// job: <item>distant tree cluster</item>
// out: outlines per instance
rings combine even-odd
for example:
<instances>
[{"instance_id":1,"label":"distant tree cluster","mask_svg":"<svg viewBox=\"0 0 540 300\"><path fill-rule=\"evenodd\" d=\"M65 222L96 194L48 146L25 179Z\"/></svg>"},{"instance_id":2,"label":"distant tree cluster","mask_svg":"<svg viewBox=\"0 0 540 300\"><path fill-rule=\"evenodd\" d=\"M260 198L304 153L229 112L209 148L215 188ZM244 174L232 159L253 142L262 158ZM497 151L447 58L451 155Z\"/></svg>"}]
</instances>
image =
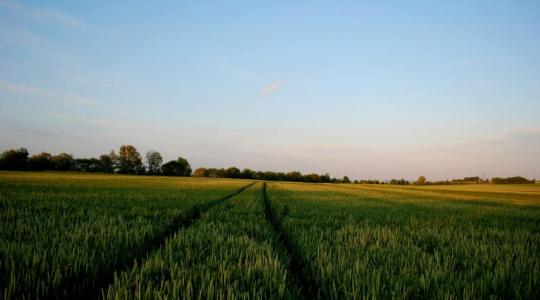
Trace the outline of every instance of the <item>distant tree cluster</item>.
<instances>
[{"instance_id":1,"label":"distant tree cluster","mask_svg":"<svg viewBox=\"0 0 540 300\"><path fill-rule=\"evenodd\" d=\"M389 184L396 185L409 185L410 183L410 182L404 179L391 179L389 183Z\"/></svg>"},{"instance_id":2,"label":"distant tree cluster","mask_svg":"<svg viewBox=\"0 0 540 300\"><path fill-rule=\"evenodd\" d=\"M371 180L354 180L354 182L352 183L359 184L385 184L385 182L383 181L377 180L373 180L369 179Z\"/></svg>"},{"instance_id":3,"label":"distant tree cluster","mask_svg":"<svg viewBox=\"0 0 540 300\"><path fill-rule=\"evenodd\" d=\"M0 156L0 169L7 170L73 170L75 161L72 155L64 153L56 155L52 155L46 152L42 152L29 157L28 151L24 148L12 149L4 151Z\"/></svg>"},{"instance_id":4,"label":"distant tree cluster","mask_svg":"<svg viewBox=\"0 0 540 300\"><path fill-rule=\"evenodd\" d=\"M479 176L474 176L470 177L465 177L462 179L453 179L451 180L451 184L463 184L480 183L484 183L484 179L483 181Z\"/></svg>"},{"instance_id":5,"label":"distant tree cluster","mask_svg":"<svg viewBox=\"0 0 540 300\"><path fill-rule=\"evenodd\" d=\"M536 181L535 179L529 180L523 177L519 176L515 176L513 177L503 178L495 177L491 179L491 182L495 184L522 184L535 183Z\"/></svg>"},{"instance_id":6,"label":"distant tree cluster","mask_svg":"<svg viewBox=\"0 0 540 300\"><path fill-rule=\"evenodd\" d=\"M144 165L141 155L133 145L122 145L119 149L118 154L113 150L108 154L104 154L97 158L74 158L72 154L61 153L57 155L52 155L46 152L42 152L32 156L31 157L25 148L5 150L0 156L0 169L4 170L37 171L51 170L66 171L97 172L128 174L164 175L171 176L191 176L191 168L187 160L181 157L162 165L163 160L159 152L152 150L146 154L147 166Z\"/></svg>"},{"instance_id":7,"label":"distant tree cluster","mask_svg":"<svg viewBox=\"0 0 540 300\"><path fill-rule=\"evenodd\" d=\"M205 167L198 168L193 172L193 176L198 177L221 178L257 179L259 180L282 181L307 182L314 183L351 183L350 177L345 176L341 179L329 177L331 176L327 173L321 175L313 173L303 175L300 171L284 172L262 171L255 171L248 168L241 170L238 168L233 166L228 168L203 168Z\"/></svg>"},{"instance_id":8,"label":"distant tree cluster","mask_svg":"<svg viewBox=\"0 0 540 300\"><path fill-rule=\"evenodd\" d=\"M461 179L456 179L441 181L427 181L424 176L420 176L418 180L414 182L414 184L421 185L451 185L474 184L486 184L490 183L490 179L483 179L478 176L465 177ZM536 181L535 179L529 180L523 177L519 176L514 177L502 178L495 177L491 179L491 183L496 184L520 184L535 183Z\"/></svg>"},{"instance_id":9,"label":"distant tree cluster","mask_svg":"<svg viewBox=\"0 0 540 300\"><path fill-rule=\"evenodd\" d=\"M484 180L478 176L466 177L465 177L461 179L456 179L440 181L428 181L424 176L420 176L418 180L414 182L414 184L419 185L451 185L470 184L489 183L489 180Z\"/></svg>"}]
</instances>

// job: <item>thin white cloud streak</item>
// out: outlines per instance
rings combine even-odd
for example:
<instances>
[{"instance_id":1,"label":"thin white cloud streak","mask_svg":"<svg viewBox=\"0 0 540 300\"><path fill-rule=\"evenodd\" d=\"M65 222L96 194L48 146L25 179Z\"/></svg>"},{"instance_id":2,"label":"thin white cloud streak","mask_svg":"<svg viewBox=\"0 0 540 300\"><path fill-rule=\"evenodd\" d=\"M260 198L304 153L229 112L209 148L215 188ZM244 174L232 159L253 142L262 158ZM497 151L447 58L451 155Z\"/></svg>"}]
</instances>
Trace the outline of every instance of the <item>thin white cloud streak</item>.
<instances>
[{"instance_id":1,"label":"thin white cloud streak","mask_svg":"<svg viewBox=\"0 0 540 300\"><path fill-rule=\"evenodd\" d=\"M112 31L104 30L95 26L88 24L75 17L55 9L47 7L33 7L16 0L0 0L0 6L1 6L11 11L35 22L51 24L55 24L70 29L79 29L91 31L104 34L112 34Z\"/></svg>"},{"instance_id":2,"label":"thin white cloud streak","mask_svg":"<svg viewBox=\"0 0 540 300\"><path fill-rule=\"evenodd\" d=\"M88 105L95 102L85 97L75 94L68 92L53 91L27 85L14 84L0 80L0 90L6 91L12 93L20 94L63 101L79 105Z\"/></svg>"},{"instance_id":3,"label":"thin white cloud streak","mask_svg":"<svg viewBox=\"0 0 540 300\"><path fill-rule=\"evenodd\" d=\"M264 87L260 92L261 96L268 96L276 92L281 89L284 83L283 81L276 81Z\"/></svg>"}]
</instances>

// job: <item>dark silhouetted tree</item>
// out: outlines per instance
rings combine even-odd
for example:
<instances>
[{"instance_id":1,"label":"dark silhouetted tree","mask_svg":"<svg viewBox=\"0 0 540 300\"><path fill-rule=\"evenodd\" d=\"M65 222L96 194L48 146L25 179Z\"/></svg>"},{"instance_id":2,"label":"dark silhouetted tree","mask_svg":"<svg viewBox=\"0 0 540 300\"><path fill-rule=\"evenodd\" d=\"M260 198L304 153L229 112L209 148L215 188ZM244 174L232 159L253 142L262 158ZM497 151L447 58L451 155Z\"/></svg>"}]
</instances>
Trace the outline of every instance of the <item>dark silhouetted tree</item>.
<instances>
[{"instance_id":1,"label":"dark silhouetted tree","mask_svg":"<svg viewBox=\"0 0 540 300\"><path fill-rule=\"evenodd\" d=\"M298 171L294 171L286 173L286 180L291 181L303 181L303 175Z\"/></svg>"},{"instance_id":2,"label":"dark silhouetted tree","mask_svg":"<svg viewBox=\"0 0 540 300\"><path fill-rule=\"evenodd\" d=\"M44 170L51 170L53 169L52 156L50 153L45 152L41 152L41 153L31 156L28 160L28 168L31 170L39 171Z\"/></svg>"},{"instance_id":3,"label":"dark silhouetted tree","mask_svg":"<svg viewBox=\"0 0 540 300\"><path fill-rule=\"evenodd\" d=\"M181 157L180 157L175 161L170 161L162 166L162 174L168 176L191 176L192 169L191 168L187 160Z\"/></svg>"},{"instance_id":4,"label":"dark silhouetted tree","mask_svg":"<svg viewBox=\"0 0 540 300\"><path fill-rule=\"evenodd\" d=\"M236 167L232 166L234 167L231 167L227 168L225 177L228 178L240 178L241 171Z\"/></svg>"},{"instance_id":5,"label":"dark silhouetted tree","mask_svg":"<svg viewBox=\"0 0 540 300\"><path fill-rule=\"evenodd\" d=\"M106 154L102 154L99 158L100 171L103 172L111 173L114 172L114 164L113 159L111 156L111 155ZM114 154L114 151L112 151L110 152Z\"/></svg>"},{"instance_id":6,"label":"dark silhouetted tree","mask_svg":"<svg viewBox=\"0 0 540 300\"><path fill-rule=\"evenodd\" d=\"M12 149L4 151L0 157L0 169L9 170L23 170L27 168L28 153L27 149L21 148L16 150Z\"/></svg>"},{"instance_id":7,"label":"dark silhouetted tree","mask_svg":"<svg viewBox=\"0 0 540 300\"><path fill-rule=\"evenodd\" d=\"M308 174L304 176L304 181L307 182L313 183L317 183L321 182L321 180L320 175L313 173L312 174Z\"/></svg>"},{"instance_id":8,"label":"dark silhouetted tree","mask_svg":"<svg viewBox=\"0 0 540 300\"><path fill-rule=\"evenodd\" d=\"M331 178L329 174L327 173L322 175L321 176L321 182L325 183L329 183L331 182Z\"/></svg>"},{"instance_id":9,"label":"dark silhouetted tree","mask_svg":"<svg viewBox=\"0 0 540 300\"><path fill-rule=\"evenodd\" d=\"M163 159L159 152L152 150L151 150L146 153L146 157L148 165L148 173L151 174L160 174L161 172L161 167L163 160Z\"/></svg>"},{"instance_id":10,"label":"dark silhouetted tree","mask_svg":"<svg viewBox=\"0 0 540 300\"><path fill-rule=\"evenodd\" d=\"M77 171L88 172L103 172L103 168L101 162L96 158L84 158L82 159L75 159L74 161L74 165L73 169Z\"/></svg>"},{"instance_id":11,"label":"dark silhouetted tree","mask_svg":"<svg viewBox=\"0 0 540 300\"><path fill-rule=\"evenodd\" d=\"M242 170L240 177L246 179L255 179L256 174L255 171L252 170L248 168Z\"/></svg>"},{"instance_id":12,"label":"dark silhouetted tree","mask_svg":"<svg viewBox=\"0 0 540 300\"><path fill-rule=\"evenodd\" d=\"M187 159L180 157L178 157L177 161L181 164L183 169L184 169L184 175L181 176L191 176L192 172L191 166L187 160Z\"/></svg>"},{"instance_id":13,"label":"dark silhouetted tree","mask_svg":"<svg viewBox=\"0 0 540 300\"><path fill-rule=\"evenodd\" d=\"M60 170L64 171L73 170L74 166L74 160L73 155L64 153L60 153L62 154L55 155L51 157L51 161L54 169L56 170Z\"/></svg>"},{"instance_id":14,"label":"dark silhouetted tree","mask_svg":"<svg viewBox=\"0 0 540 300\"><path fill-rule=\"evenodd\" d=\"M216 168L208 168L206 172L206 177L215 178L221 177L220 176L220 170Z\"/></svg>"}]
</instances>

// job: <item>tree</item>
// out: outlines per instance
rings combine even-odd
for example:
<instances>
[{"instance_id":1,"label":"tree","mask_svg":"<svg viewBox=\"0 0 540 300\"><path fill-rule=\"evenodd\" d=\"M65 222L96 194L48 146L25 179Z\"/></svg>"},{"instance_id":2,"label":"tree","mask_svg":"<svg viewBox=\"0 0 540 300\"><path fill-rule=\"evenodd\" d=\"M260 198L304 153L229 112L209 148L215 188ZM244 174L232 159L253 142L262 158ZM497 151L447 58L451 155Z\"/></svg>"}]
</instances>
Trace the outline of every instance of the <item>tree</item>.
<instances>
[{"instance_id":1,"label":"tree","mask_svg":"<svg viewBox=\"0 0 540 300\"><path fill-rule=\"evenodd\" d=\"M417 184L420 185L425 185L426 183L426 177L424 176L420 176L417 181Z\"/></svg>"},{"instance_id":2,"label":"tree","mask_svg":"<svg viewBox=\"0 0 540 300\"><path fill-rule=\"evenodd\" d=\"M103 154L99 157L99 159L100 171L110 173L114 172L113 158L113 154L115 158L116 156L114 153L114 151L111 151L111 155Z\"/></svg>"},{"instance_id":3,"label":"tree","mask_svg":"<svg viewBox=\"0 0 540 300\"><path fill-rule=\"evenodd\" d=\"M98 172L103 171L103 168L101 162L96 158L85 158L81 159L75 159L73 169L77 171L88 172Z\"/></svg>"},{"instance_id":4,"label":"tree","mask_svg":"<svg viewBox=\"0 0 540 300\"><path fill-rule=\"evenodd\" d=\"M293 172L288 172L286 175L286 180L293 181L303 181L303 175L298 171L291 171Z\"/></svg>"},{"instance_id":5,"label":"tree","mask_svg":"<svg viewBox=\"0 0 540 300\"><path fill-rule=\"evenodd\" d=\"M180 176L191 176L192 170L190 165L186 158L178 157L177 161L181 164L183 171L184 169L184 174Z\"/></svg>"},{"instance_id":6,"label":"tree","mask_svg":"<svg viewBox=\"0 0 540 300\"><path fill-rule=\"evenodd\" d=\"M342 183L351 183L351 181L348 176L344 176L342 180Z\"/></svg>"},{"instance_id":7,"label":"tree","mask_svg":"<svg viewBox=\"0 0 540 300\"><path fill-rule=\"evenodd\" d=\"M321 182L321 176L317 174L313 173L312 174L308 174L304 176L304 181L307 182L316 183Z\"/></svg>"},{"instance_id":8,"label":"tree","mask_svg":"<svg viewBox=\"0 0 540 300\"><path fill-rule=\"evenodd\" d=\"M207 169L203 167L199 167L201 168L197 168L193 173L193 176L196 177L206 177L207 173Z\"/></svg>"},{"instance_id":9,"label":"tree","mask_svg":"<svg viewBox=\"0 0 540 300\"><path fill-rule=\"evenodd\" d=\"M268 180L278 180L279 176L276 172L268 171L266 171L262 173L261 177L259 177L259 179Z\"/></svg>"},{"instance_id":10,"label":"tree","mask_svg":"<svg viewBox=\"0 0 540 300\"><path fill-rule=\"evenodd\" d=\"M144 171L144 167L142 163L142 159L141 156L135 147L131 145L122 145L119 150L118 159L118 172L125 174L139 174Z\"/></svg>"},{"instance_id":11,"label":"tree","mask_svg":"<svg viewBox=\"0 0 540 300\"><path fill-rule=\"evenodd\" d=\"M0 156L0 169L9 170L24 170L27 165L28 156L28 152L26 148L21 148L16 150L12 149L4 151Z\"/></svg>"},{"instance_id":12,"label":"tree","mask_svg":"<svg viewBox=\"0 0 540 300\"><path fill-rule=\"evenodd\" d=\"M110 154L109 152L109 156L111 160L111 164L113 172L114 173L119 173L120 164L119 162L119 158L117 154L116 154L114 150L111 150Z\"/></svg>"},{"instance_id":13,"label":"tree","mask_svg":"<svg viewBox=\"0 0 540 300\"><path fill-rule=\"evenodd\" d=\"M74 167L74 160L73 155L64 153L59 154L51 157L51 161L54 169L57 170L64 170L62 171L72 170Z\"/></svg>"},{"instance_id":14,"label":"tree","mask_svg":"<svg viewBox=\"0 0 540 300\"><path fill-rule=\"evenodd\" d=\"M240 178L249 179L255 179L256 174L255 171L252 170L248 168L244 169L243 170L241 173Z\"/></svg>"},{"instance_id":15,"label":"tree","mask_svg":"<svg viewBox=\"0 0 540 300\"><path fill-rule=\"evenodd\" d=\"M208 168L206 171L206 177L215 178L221 177L220 174L220 170L215 168Z\"/></svg>"},{"instance_id":16,"label":"tree","mask_svg":"<svg viewBox=\"0 0 540 300\"><path fill-rule=\"evenodd\" d=\"M28 160L28 166L30 170L51 170L53 169L52 156L50 153L45 152L41 152L41 153L31 156Z\"/></svg>"},{"instance_id":17,"label":"tree","mask_svg":"<svg viewBox=\"0 0 540 300\"><path fill-rule=\"evenodd\" d=\"M232 166L234 167L231 167L227 168L226 173L226 177L229 178L240 178L241 171L236 167Z\"/></svg>"},{"instance_id":18,"label":"tree","mask_svg":"<svg viewBox=\"0 0 540 300\"><path fill-rule=\"evenodd\" d=\"M325 175L321 175L321 182L325 183L329 183L331 182L331 178L329 174L327 173L323 174Z\"/></svg>"},{"instance_id":19,"label":"tree","mask_svg":"<svg viewBox=\"0 0 540 300\"><path fill-rule=\"evenodd\" d=\"M163 160L163 159L159 152L152 150L151 150L146 153L146 157L148 165L148 173L151 174L160 174L161 172L161 167Z\"/></svg>"},{"instance_id":20,"label":"tree","mask_svg":"<svg viewBox=\"0 0 540 300\"><path fill-rule=\"evenodd\" d=\"M163 165L162 167L162 171L163 175L170 176L191 176L192 169L191 168L187 160L181 157L180 157L175 161L170 161Z\"/></svg>"}]
</instances>

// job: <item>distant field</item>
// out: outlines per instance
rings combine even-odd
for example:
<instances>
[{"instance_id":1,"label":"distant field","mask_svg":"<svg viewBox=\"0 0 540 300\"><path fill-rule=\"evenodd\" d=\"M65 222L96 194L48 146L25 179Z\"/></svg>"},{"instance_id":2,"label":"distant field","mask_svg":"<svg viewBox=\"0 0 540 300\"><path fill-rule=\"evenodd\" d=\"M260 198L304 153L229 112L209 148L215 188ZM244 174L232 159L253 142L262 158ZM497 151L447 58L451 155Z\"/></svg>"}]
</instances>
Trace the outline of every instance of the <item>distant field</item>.
<instances>
[{"instance_id":1,"label":"distant field","mask_svg":"<svg viewBox=\"0 0 540 300\"><path fill-rule=\"evenodd\" d=\"M368 298L513 298L537 299L540 294L540 185L390 186L386 185L314 184L221 179L103 175L77 173L32 173L0 172L0 298L81 298L85 299L166 298L204 299L213 298L316 298L323 299Z\"/></svg>"}]
</instances>

